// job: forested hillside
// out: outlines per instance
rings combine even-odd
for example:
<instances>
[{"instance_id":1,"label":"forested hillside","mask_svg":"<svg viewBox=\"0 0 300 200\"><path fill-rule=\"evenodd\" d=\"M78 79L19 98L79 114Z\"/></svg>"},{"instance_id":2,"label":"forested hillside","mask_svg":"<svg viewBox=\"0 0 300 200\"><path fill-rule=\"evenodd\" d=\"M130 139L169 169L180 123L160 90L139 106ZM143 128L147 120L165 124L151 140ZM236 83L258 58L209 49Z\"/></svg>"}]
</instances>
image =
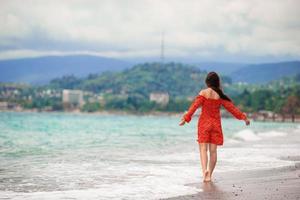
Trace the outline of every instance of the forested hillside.
<instances>
[{"instance_id":1,"label":"forested hillside","mask_svg":"<svg viewBox=\"0 0 300 200\"><path fill-rule=\"evenodd\" d=\"M192 66L178 63L167 63L163 65L160 63L144 63L125 70L121 72L105 72L101 74L90 74L87 78L81 79L74 77L67 76L55 79L50 82L50 86L54 88L63 88L76 89L74 88L91 91L98 93L110 90L115 94L134 94L138 93L146 97L149 93L158 91L163 92L168 92L170 96L177 97L185 97L197 94L200 89L204 87L204 82L207 72ZM230 77L223 76L222 79L224 83L230 83L231 81Z\"/></svg>"}]
</instances>

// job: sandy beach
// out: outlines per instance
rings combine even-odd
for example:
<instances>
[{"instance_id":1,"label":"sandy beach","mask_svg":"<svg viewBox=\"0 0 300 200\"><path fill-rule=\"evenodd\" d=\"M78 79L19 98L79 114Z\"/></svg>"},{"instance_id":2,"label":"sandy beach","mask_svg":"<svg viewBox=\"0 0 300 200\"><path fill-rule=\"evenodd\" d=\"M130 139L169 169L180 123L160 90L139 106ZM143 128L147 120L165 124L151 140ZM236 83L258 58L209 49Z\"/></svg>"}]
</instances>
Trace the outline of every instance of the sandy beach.
<instances>
[{"instance_id":1,"label":"sandy beach","mask_svg":"<svg viewBox=\"0 0 300 200\"><path fill-rule=\"evenodd\" d=\"M216 173L215 175L216 179L210 183L206 183L198 182L200 183L190 184L192 185L202 190L203 191L196 194L176 197L172 198L168 198L168 200L176 200L211 199L211 200L222 199L265 199L300 199L300 176L299 163L293 167L287 167L276 169L248 171L241 172L221 173ZM296 159L300 162L299 158Z\"/></svg>"},{"instance_id":2,"label":"sandy beach","mask_svg":"<svg viewBox=\"0 0 300 200\"><path fill-rule=\"evenodd\" d=\"M171 200L180 200L209 199L213 200L220 199L224 199L228 200L233 199L256 199L270 199L274 200L285 199L291 199L296 200L300 199L300 151L298 156L292 155L288 155L278 158L282 160L287 160L293 163L289 166L273 168L236 171L224 172L216 172L214 175L213 181L209 183L203 183L200 179L198 183L191 183L189 186L198 188L200 192L190 195L185 195L166 199ZM282 146L286 145L297 146L298 149L300 145L300 132L299 129L289 133L286 137L275 137L270 140L250 142L246 145L252 145L255 143L258 147L261 143L265 146L278 146L278 148L274 148L274 152L279 151ZM263 155L264 151L261 152Z\"/></svg>"}]
</instances>

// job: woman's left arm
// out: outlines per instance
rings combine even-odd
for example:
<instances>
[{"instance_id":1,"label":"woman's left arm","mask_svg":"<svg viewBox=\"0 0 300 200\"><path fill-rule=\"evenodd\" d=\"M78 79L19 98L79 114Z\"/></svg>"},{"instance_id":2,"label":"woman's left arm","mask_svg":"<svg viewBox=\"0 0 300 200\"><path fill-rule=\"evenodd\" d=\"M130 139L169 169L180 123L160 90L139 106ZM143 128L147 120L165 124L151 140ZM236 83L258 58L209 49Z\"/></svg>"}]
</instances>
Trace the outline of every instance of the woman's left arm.
<instances>
[{"instance_id":1,"label":"woman's left arm","mask_svg":"<svg viewBox=\"0 0 300 200\"><path fill-rule=\"evenodd\" d=\"M222 104L226 110L230 112L236 119L242 120L246 120L247 118L246 114L242 112L239 108L235 106L233 102L227 100L223 100L223 99L221 100Z\"/></svg>"}]
</instances>

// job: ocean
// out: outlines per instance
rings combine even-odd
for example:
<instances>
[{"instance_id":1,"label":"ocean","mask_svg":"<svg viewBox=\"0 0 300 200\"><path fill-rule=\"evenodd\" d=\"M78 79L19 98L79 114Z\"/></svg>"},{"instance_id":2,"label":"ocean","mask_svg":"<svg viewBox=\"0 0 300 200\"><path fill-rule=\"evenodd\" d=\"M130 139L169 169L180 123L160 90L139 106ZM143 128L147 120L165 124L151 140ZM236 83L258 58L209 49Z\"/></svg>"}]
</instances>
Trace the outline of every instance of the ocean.
<instances>
[{"instance_id":1,"label":"ocean","mask_svg":"<svg viewBox=\"0 0 300 200\"><path fill-rule=\"evenodd\" d=\"M120 199L156 199L195 193L200 189L189 186L189 184L202 181L200 161L197 139L197 118L195 115L192 121L184 126L178 126L180 118L173 116L148 116L101 114L40 113L0 112L0 199ZM299 146L264 146L263 141L276 137L287 137L289 132L300 128L298 124L289 123L253 122L247 127L243 121L232 119L222 119L222 123L224 135L224 146L218 148L218 162L215 170L220 172L239 170L248 170L260 168L290 166L292 161L277 159L287 153L291 155L298 155ZM284 150L274 152L274 148L281 148Z\"/></svg>"}]
</instances>

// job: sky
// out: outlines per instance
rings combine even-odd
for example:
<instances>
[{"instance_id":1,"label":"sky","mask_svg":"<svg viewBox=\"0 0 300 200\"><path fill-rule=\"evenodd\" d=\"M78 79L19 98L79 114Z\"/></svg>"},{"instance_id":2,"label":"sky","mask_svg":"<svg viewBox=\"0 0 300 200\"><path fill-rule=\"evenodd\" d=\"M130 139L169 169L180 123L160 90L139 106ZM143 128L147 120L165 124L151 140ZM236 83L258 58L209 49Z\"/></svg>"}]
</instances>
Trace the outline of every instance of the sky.
<instances>
[{"instance_id":1,"label":"sky","mask_svg":"<svg viewBox=\"0 0 300 200\"><path fill-rule=\"evenodd\" d=\"M164 52L166 60L244 62L266 62L282 60L300 60L300 0L294 0L25 0L0 0L0 59L8 59L34 57L52 55L63 55L84 54L102 56L128 60L144 60L159 59L161 52L161 41L164 37Z\"/></svg>"}]
</instances>

